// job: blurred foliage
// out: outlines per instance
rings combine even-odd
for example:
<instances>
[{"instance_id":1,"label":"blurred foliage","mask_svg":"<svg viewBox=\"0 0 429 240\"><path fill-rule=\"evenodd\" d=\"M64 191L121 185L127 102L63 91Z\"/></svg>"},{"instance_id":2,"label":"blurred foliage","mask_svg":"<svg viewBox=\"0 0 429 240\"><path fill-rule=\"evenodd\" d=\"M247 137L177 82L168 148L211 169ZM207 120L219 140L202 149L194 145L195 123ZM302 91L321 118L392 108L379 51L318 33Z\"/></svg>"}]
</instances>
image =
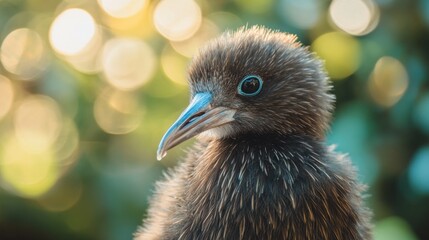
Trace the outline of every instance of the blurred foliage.
<instances>
[{"instance_id":1,"label":"blurred foliage","mask_svg":"<svg viewBox=\"0 0 429 240\"><path fill-rule=\"evenodd\" d=\"M186 65L198 47L224 31L257 24L294 34L326 61L326 68L332 78L337 98L336 111L327 142L338 145L339 151L348 152L359 171L359 177L369 186L367 202L374 209L375 240L429 239L429 88L427 67L429 63L429 0L415 0L248 0L215 1L201 0L123 0L0 0L0 239L131 239L144 214L154 184L165 168L174 165L183 151L179 149L172 150L163 162L155 161L156 147L163 133L187 104Z\"/></svg>"}]
</instances>

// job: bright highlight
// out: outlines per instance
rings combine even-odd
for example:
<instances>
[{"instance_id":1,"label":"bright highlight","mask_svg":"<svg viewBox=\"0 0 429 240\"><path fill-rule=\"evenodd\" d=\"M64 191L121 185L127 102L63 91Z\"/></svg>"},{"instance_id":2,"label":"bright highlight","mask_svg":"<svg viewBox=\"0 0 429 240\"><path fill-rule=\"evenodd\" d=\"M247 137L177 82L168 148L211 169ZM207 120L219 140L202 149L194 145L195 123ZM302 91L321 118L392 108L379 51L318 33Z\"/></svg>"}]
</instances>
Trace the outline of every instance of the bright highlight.
<instances>
[{"instance_id":1,"label":"bright highlight","mask_svg":"<svg viewBox=\"0 0 429 240\"><path fill-rule=\"evenodd\" d=\"M6 36L1 46L0 53L0 59L4 67L7 71L16 75L25 80L33 79L41 74L45 69L47 64L46 51L43 41L39 34L36 32L27 28L21 28L13 31Z\"/></svg>"},{"instance_id":2,"label":"bright highlight","mask_svg":"<svg viewBox=\"0 0 429 240\"><path fill-rule=\"evenodd\" d=\"M79 53L84 50L87 45L93 40L97 30L96 24L92 16L86 11L81 9L74 8L66 10L56 17L50 28L49 37L50 42L55 51L61 54L66 55L74 55Z\"/></svg>"},{"instance_id":3,"label":"bright highlight","mask_svg":"<svg viewBox=\"0 0 429 240\"><path fill-rule=\"evenodd\" d=\"M392 57L387 57L387 56L379 59L376 64L372 73L368 84L369 90L372 97L378 104L385 107L389 107L393 105L398 102L407 89L409 80L407 72L405 68L400 61Z\"/></svg>"},{"instance_id":4,"label":"bright highlight","mask_svg":"<svg viewBox=\"0 0 429 240\"><path fill-rule=\"evenodd\" d=\"M17 139L12 135L3 147L0 159L0 172L3 180L9 190L25 197L36 197L41 195L50 189L55 183L59 176L58 173L54 153L48 149L38 152L34 152L28 149L28 147L23 145L21 141Z\"/></svg>"},{"instance_id":5,"label":"bright highlight","mask_svg":"<svg viewBox=\"0 0 429 240\"><path fill-rule=\"evenodd\" d=\"M379 19L379 10L377 5L371 0L332 0L329 10L330 17L335 25L344 31L350 34L355 35L364 35L370 32L375 28L378 23Z\"/></svg>"},{"instance_id":6,"label":"bright highlight","mask_svg":"<svg viewBox=\"0 0 429 240\"><path fill-rule=\"evenodd\" d=\"M14 128L17 139L23 147L25 147L28 151L37 152L42 152L52 147L58 136L61 130L62 124L62 117L58 106L54 100L45 96L39 95L26 97L18 106L14 115Z\"/></svg>"},{"instance_id":7,"label":"bright highlight","mask_svg":"<svg viewBox=\"0 0 429 240\"><path fill-rule=\"evenodd\" d=\"M347 77L354 73L357 69L360 63L360 47L359 42L355 39L343 33L337 32L332 32L323 35L319 37L313 42L312 47L315 52L323 59L325 60L325 65L328 72L330 76L334 79L342 79Z\"/></svg>"},{"instance_id":8,"label":"bright highlight","mask_svg":"<svg viewBox=\"0 0 429 240\"><path fill-rule=\"evenodd\" d=\"M158 3L155 9L154 16L154 22L155 26L159 33L168 39L174 41L182 41L189 38L196 33L201 24L202 18L201 10L198 4L192 0L163 0Z\"/></svg>"},{"instance_id":9,"label":"bright highlight","mask_svg":"<svg viewBox=\"0 0 429 240\"><path fill-rule=\"evenodd\" d=\"M136 14L143 9L144 6L146 2L145 0L98 0L97 2L104 11L111 16L117 18L125 18L130 17Z\"/></svg>"},{"instance_id":10,"label":"bright highlight","mask_svg":"<svg viewBox=\"0 0 429 240\"><path fill-rule=\"evenodd\" d=\"M155 70L156 64L156 59L155 54L149 45L142 41L134 39L112 39L105 44L102 54L102 69L107 81L113 86L119 89L126 90L130 90L138 88L150 80Z\"/></svg>"}]
</instances>

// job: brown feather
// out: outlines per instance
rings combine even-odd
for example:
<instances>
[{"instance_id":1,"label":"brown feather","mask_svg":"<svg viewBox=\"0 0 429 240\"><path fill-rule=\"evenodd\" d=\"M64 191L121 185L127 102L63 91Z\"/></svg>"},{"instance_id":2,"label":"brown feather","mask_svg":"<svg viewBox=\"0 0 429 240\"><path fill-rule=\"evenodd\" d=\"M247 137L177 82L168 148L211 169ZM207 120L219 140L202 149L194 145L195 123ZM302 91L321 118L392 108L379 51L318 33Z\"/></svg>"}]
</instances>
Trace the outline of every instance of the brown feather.
<instances>
[{"instance_id":1,"label":"brown feather","mask_svg":"<svg viewBox=\"0 0 429 240\"><path fill-rule=\"evenodd\" d=\"M213 105L238 109L234 121L227 127L217 129L211 138L201 140L178 166L167 174L164 180L158 183L144 224L135 235L136 239L343 239L371 239L370 211L362 203L362 193L366 188L357 182L354 168L348 158L335 152L324 144L324 135L330 121L334 98L329 92L331 87L321 61L298 43L295 36L257 27L225 34L207 44L193 60L189 69L189 77L192 95L203 90L213 93ZM237 85L242 78L250 74L258 74L264 81L264 87L258 97L246 99L236 94Z\"/></svg>"}]
</instances>

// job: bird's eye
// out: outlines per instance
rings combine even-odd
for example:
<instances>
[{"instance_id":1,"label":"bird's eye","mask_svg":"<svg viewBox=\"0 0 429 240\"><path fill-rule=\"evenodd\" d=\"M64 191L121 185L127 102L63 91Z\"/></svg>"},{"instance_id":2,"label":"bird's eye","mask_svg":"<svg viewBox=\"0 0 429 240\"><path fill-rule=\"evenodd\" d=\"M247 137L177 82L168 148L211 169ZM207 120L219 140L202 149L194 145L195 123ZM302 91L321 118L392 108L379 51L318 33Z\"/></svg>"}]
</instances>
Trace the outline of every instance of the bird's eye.
<instances>
[{"instance_id":1,"label":"bird's eye","mask_svg":"<svg viewBox=\"0 0 429 240\"><path fill-rule=\"evenodd\" d=\"M237 91L238 89L238 94L239 94L243 96L254 96L258 94L261 91L263 83L262 79L258 76L254 75L249 75L242 79L238 86Z\"/></svg>"}]
</instances>

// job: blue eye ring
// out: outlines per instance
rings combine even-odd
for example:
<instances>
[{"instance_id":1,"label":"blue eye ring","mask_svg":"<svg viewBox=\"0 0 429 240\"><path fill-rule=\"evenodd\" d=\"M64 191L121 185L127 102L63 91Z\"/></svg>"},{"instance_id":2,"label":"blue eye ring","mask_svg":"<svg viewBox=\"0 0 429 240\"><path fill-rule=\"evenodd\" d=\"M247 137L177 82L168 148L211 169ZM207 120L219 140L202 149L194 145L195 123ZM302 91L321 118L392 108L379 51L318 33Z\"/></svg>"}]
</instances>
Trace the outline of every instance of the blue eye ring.
<instances>
[{"instance_id":1,"label":"blue eye ring","mask_svg":"<svg viewBox=\"0 0 429 240\"><path fill-rule=\"evenodd\" d=\"M263 81L261 77L256 75L248 75L241 80L237 87L237 91L239 95L240 95L248 97L255 96L261 92L263 84ZM256 82L254 81L257 80Z\"/></svg>"}]
</instances>

